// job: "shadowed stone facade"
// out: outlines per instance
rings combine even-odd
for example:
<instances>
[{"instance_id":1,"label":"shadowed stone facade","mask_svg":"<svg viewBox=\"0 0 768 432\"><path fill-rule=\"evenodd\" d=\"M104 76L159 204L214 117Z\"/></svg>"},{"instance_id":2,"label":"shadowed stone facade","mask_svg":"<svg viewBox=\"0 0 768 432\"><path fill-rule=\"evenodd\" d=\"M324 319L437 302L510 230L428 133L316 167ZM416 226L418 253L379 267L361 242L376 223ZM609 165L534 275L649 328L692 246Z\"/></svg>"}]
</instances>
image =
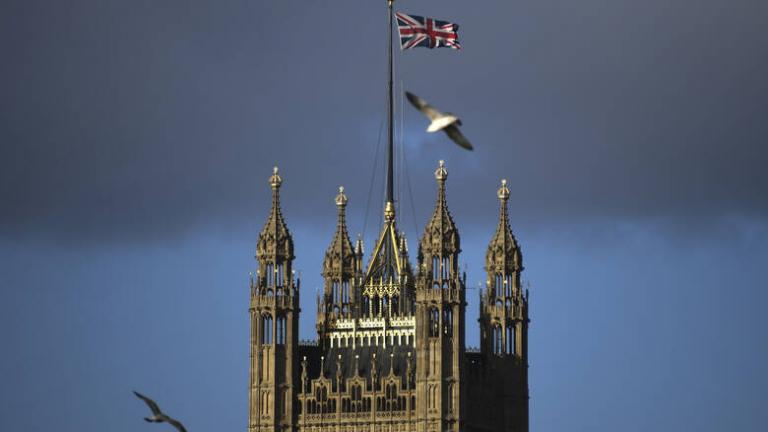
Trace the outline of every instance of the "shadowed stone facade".
<instances>
[{"instance_id":1,"label":"shadowed stone facade","mask_svg":"<svg viewBox=\"0 0 768 432\"><path fill-rule=\"evenodd\" d=\"M393 204L387 202L384 225L366 266L361 239L351 243L344 214L348 200L342 187L335 199L339 222L323 263L324 292L317 298L317 343L298 343L299 296L300 284L291 268L294 257L294 244L280 209L280 188L282 181L276 168L269 180L272 191L272 209L257 242L258 272L251 282L250 316L251 320L249 402L249 432L282 431L403 431L528 431L528 395L527 366L528 294L521 289L522 254L509 225L507 205L510 193L504 180L497 193L500 203L499 222L487 250L485 267L487 274L486 288L480 294L480 350L466 350L465 342L466 275L459 274L460 235L447 206L446 191L447 171L442 161L435 173L438 188L435 208L419 243L415 269L411 267L405 234L397 230Z\"/></svg>"}]
</instances>

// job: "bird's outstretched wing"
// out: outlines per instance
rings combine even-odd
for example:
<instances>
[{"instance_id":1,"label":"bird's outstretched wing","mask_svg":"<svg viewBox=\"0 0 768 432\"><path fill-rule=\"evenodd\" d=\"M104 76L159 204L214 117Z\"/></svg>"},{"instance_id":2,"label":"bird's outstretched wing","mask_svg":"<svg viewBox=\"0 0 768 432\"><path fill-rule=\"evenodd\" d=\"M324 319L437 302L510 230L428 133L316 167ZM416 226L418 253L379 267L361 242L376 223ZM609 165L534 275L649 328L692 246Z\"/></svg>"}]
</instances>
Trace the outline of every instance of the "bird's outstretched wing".
<instances>
[{"instance_id":1,"label":"bird's outstretched wing","mask_svg":"<svg viewBox=\"0 0 768 432\"><path fill-rule=\"evenodd\" d=\"M155 416L162 415L162 413L159 407L154 401L147 397L135 391L133 391L134 394L145 402L151 410L152 412Z\"/></svg>"},{"instance_id":2,"label":"bird's outstretched wing","mask_svg":"<svg viewBox=\"0 0 768 432\"><path fill-rule=\"evenodd\" d=\"M464 136L456 125L449 125L443 129L450 138L458 145L468 150L473 150L473 147L466 137Z\"/></svg>"},{"instance_id":3,"label":"bird's outstretched wing","mask_svg":"<svg viewBox=\"0 0 768 432\"><path fill-rule=\"evenodd\" d=\"M427 116L430 120L434 120L442 116L443 114L431 106L423 99L411 93L406 91L405 93L407 98L413 106Z\"/></svg>"},{"instance_id":4,"label":"bird's outstretched wing","mask_svg":"<svg viewBox=\"0 0 768 432\"><path fill-rule=\"evenodd\" d=\"M173 426L180 432L187 432L183 425L179 421L172 418L168 418L166 421Z\"/></svg>"}]
</instances>

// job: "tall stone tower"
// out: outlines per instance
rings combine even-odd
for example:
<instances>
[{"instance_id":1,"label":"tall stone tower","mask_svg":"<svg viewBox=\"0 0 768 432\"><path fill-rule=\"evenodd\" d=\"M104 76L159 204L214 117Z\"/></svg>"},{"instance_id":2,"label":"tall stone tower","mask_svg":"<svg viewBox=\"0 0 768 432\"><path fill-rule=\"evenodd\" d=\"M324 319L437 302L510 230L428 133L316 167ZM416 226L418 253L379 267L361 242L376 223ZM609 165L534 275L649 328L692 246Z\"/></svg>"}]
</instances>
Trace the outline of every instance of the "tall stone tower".
<instances>
[{"instance_id":1,"label":"tall stone tower","mask_svg":"<svg viewBox=\"0 0 768 432\"><path fill-rule=\"evenodd\" d=\"M294 278L292 263L295 258L293 240L281 213L279 193L282 181L276 166L269 182L272 189L272 204L268 219L258 238L256 257L258 264L256 279L251 281L251 295L250 308L251 336L249 396L249 432L292 431L294 424L294 380L297 368L296 358L298 344L299 284Z\"/></svg>"},{"instance_id":2,"label":"tall stone tower","mask_svg":"<svg viewBox=\"0 0 768 432\"><path fill-rule=\"evenodd\" d=\"M461 375L463 370L465 291L464 281L459 275L458 257L460 252L459 234L447 205L445 188L448 173L441 160L435 174L439 186L434 212L426 227L419 245L418 260L418 273L416 287L416 340L417 366L416 371L417 413L426 420L424 430L462 431L461 404Z\"/></svg>"},{"instance_id":3,"label":"tall stone tower","mask_svg":"<svg viewBox=\"0 0 768 432\"><path fill-rule=\"evenodd\" d=\"M484 360L501 385L495 386L495 400L509 408L503 412L503 430L501 423L497 423L498 430L513 431L528 431L528 391L527 372L528 364L527 341L528 319L528 297L521 287L520 274L523 268L521 251L509 225L507 203L511 193L503 179L497 194L500 202L499 223L488 247L486 255L487 290L481 295L480 304L481 348Z\"/></svg>"}]
</instances>

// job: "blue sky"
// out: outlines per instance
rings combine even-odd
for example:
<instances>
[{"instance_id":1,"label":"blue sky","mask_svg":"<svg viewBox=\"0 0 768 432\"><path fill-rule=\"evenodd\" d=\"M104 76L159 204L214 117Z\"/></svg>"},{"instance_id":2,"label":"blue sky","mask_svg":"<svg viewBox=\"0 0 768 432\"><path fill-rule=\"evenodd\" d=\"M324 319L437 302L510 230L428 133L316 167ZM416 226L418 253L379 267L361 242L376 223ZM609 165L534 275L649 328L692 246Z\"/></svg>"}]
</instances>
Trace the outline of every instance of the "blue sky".
<instances>
[{"instance_id":1,"label":"blue sky","mask_svg":"<svg viewBox=\"0 0 768 432\"><path fill-rule=\"evenodd\" d=\"M315 288L319 287L322 256L334 231L336 212L333 199L340 184L347 186L350 233L364 232L368 246L379 227L382 158L372 176L385 95L385 2L291 0L264 2L143 1L3 2L0 9L0 190L0 371L6 391L0 393L0 430L133 431L165 428L141 421L146 409L129 391L148 393L193 430L245 430L247 413L248 273L254 269L255 240L269 209L268 177L274 164L281 166L283 211L296 242L296 268L302 271L302 338L313 338ZM409 108L399 112L414 206L402 174L401 222L413 251L434 203L437 159L447 160L449 206L459 228L470 287L481 281L485 249L497 222L499 178L509 179L511 224L524 252L524 280L531 282L530 374L532 431L765 430L768 351L765 264L768 260L768 165L766 108L768 67L765 1L659 1L454 1L402 1L402 10L458 22L464 50L411 51L396 55L399 85L460 116L476 150L468 154L442 137L425 134L426 121ZM476 346L477 294L468 292L467 341Z\"/></svg>"}]
</instances>

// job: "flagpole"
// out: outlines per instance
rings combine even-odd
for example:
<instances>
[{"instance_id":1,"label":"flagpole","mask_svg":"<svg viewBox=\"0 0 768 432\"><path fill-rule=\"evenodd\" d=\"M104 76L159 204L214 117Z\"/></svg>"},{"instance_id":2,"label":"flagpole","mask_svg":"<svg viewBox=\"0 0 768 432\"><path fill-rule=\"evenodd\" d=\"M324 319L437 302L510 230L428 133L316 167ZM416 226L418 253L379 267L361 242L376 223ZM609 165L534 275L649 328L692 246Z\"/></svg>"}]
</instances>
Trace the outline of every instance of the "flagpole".
<instances>
[{"instance_id":1,"label":"flagpole","mask_svg":"<svg viewBox=\"0 0 768 432\"><path fill-rule=\"evenodd\" d=\"M389 219L394 219L393 168L394 127L393 123L394 109L393 69L393 6L394 0L387 0L388 6L388 20L389 24L388 35L388 126L388 151L387 174L386 197L385 216Z\"/></svg>"}]
</instances>

